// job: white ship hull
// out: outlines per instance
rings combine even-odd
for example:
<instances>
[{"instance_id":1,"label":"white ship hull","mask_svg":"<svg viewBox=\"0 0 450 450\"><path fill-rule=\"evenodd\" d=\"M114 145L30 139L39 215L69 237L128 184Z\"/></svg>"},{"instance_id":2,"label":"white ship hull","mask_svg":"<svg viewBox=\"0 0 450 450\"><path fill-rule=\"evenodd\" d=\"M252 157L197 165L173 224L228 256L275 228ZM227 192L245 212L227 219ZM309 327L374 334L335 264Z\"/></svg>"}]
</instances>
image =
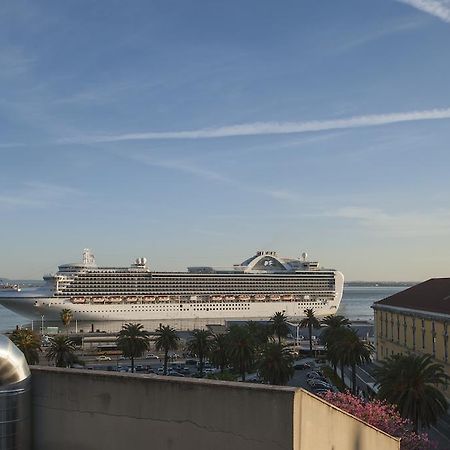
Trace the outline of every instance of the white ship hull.
<instances>
[{"instance_id":1,"label":"white ship hull","mask_svg":"<svg viewBox=\"0 0 450 450\"><path fill-rule=\"evenodd\" d=\"M83 264L62 265L57 274L44 277L47 286L37 289L23 289L19 292L0 292L0 304L20 315L30 320L60 321L62 309L72 310L73 321L107 322L111 321L132 322L158 321L220 323L230 320L268 320L277 312L282 312L291 320L297 320L305 316L305 309L312 308L318 317L336 313L342 299L344 278L339 271L318 268L317 264L304 261L278 258L274 252L259 252L256 256L231 270L214 270L208 267L190 268L189 272L180 273L172 272L162 273L149 271L145 259L138 259L135 265L130 268L95 267L88 252Z\"/></svg>"},{"instance_id":2,"label":"white ship hull","mask_svg":"<svg viewBox=\"0 0 450 450\"><path fill-rule=\"evenodd\" d=\"M339 276L336 281L336 290L333 300L325 302L312 301L233 301L211 302L176 302L153 304L140 303L136 304L96 304L92 303L80 304L75 304L68 298L60 298L35 296L27 297L25 288L22 292L22 296L0 297L0 304L18 314L31 320L42 319L55 321L60 320L62 309L71 309L74 320L87 321L108 321L183 320L257 320L267 320L277 312L284 312L286 316L292 320L304 317L304 310L311 307L317 316L323 316L335 314L340 304L343 290L343 277Z\"/></svg>"}]
</instances>

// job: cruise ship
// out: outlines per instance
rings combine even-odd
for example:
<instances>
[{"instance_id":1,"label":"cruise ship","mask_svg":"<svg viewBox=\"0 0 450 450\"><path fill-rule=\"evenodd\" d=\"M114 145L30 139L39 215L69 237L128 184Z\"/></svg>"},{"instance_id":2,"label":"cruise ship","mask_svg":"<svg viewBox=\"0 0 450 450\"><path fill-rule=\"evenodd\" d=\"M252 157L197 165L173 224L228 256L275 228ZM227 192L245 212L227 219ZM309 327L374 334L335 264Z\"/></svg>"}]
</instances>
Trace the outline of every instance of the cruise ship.
<instances>
[{"instance_id":1,"label":"cruise ship","mask_svg":"<svg viewBox=\"0 0 450 450\"><path fill-rule=\"evenodd\" d=\"M84 249L82 263L62 264L57 273L43 276L45 283L43 287L4 292L0 292L0 304L29 319L60 320L62 309L71 309L75 321L167 321L198 320L224 323L231 320L267 320L277 312L284 312L288 318L295 321L304 316L305 309L312 308L317 316L335 314L342 298L344 278L340 271L320 267L318 262L309 261L305 252L300 258L279 257L275 251L260 251L240 264L227 268L216 268L208 266L190 267L184 272L160 272L151 270L145 258L139 258L129 267L98 267L90 249Z\"/></svg>"}]
</instances>

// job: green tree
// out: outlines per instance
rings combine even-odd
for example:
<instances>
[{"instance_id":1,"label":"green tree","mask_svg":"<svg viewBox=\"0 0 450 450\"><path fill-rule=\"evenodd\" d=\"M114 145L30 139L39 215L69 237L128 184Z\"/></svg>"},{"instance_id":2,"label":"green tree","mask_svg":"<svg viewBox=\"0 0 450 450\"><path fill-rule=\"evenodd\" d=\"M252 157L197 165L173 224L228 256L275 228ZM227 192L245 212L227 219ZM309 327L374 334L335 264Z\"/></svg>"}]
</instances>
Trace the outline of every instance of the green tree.
<instances>
[{"instance_id":1,"label":"green tree","mask_svg":"<svg viewBox=\"0 0 450 450\"><path fill-rule=\"evenodd\" d=\"M177 334L175 329L170 327L169 325L165 326L160 325L160 327L155 330L156 334L155 346L156 350L160 351L164 351L164 375L167 375L167 370L168 352L172 350L177 350L179 346L180 339Z\"/></svg>"},{"instance_id":2,"label":"green tree","mask_svg":"<svg viewBox=\"0 0 450 450\"><path fill-rule=\"evenodd\" d=\"M25 357L29 365L39 364L39 352L41 351L41 347L40 340L39 336L32 331L27 329L17 329L11 333L10 338L13 343L21 350Z\"/></svg>"},{"instance_id":3,"label":"green tree","mask_svg":"<svg viewBox=\"0 0 450 450\"><path fill-rule=\"evenodd\" d=\"M289 334L289 326L287 320L287 318L283 312L276 312L270 319L273 332L278 338L278 343L281 344L281 339Z\"/></svg>"},{"instance_id":4,"label":"green tree","mask_svg":"<svg viewBox=\"0 0 450 450\"><path fill-rule=\"evenodd\" d=\"M72 340L68 337L63 335L57 335L50 338L49 342L49 346L46 352L46 356L49 361L53 361L57 367L70 367L75 363L80 362L75 354L76 347Z\"/></svg>"},{"instance_id":5,"label":"green tree","mask_svg":"<svg viewBox=\"0 0 450 450\"><path fill-rule=\"evenodd\" d=\"M209 356L210 360L214 366L219 368L221 373L223 374L225 369L230 363L229 352L229 338L228 334L216 334L212 336L211 345Z\"/></svg>"},{"instance_id":6,"label":"green tree","mask_svg":"<svg viewBox=\"0 0 450 450\"><path fill-rule=\"evenodd\" d=\"M258 365L260 375L264 381L274 385L285 385L294 374L293 363L293 358L288 349L282 346L281 344L273 342L269 342L265 347Z\"/></svg>"},{"instance_id":7,"label":"green tree","mask_svg":"<svg viewBox=\"0 0 450 450\"><path fill-rule=\"evenodd\" d=\"M246 326L248 332L250 337L253 341L255 346L255 353L261 353L264 347L268 342L273 332L272 324L268 325L264 324L254 321L247 321L245 326Z\"/></svg>"},{"instance_id":8,"label":"green tree","mask_svg":"<svg viewBox=\"0 0 450 450\"><path fill-rule=\"evenodd\" d=\"M309 309L304 310L306 317L301 320L299 326L302 327L308 327L309 335L310 352L312 355L312 329L315 328L320 328L320 324L319 320L315 317L314 310L311 308L307 308Z\"/></svg>"},{"instance_id":9,"label":"green tree","mask_svg":"<svg viewBox=\"0 0 450 450\"><path fill-rule=\"evenodd\" d=\"M356 395L356 366L366 363L371 361L371 356L374 350L373 346L370 343L362 341L357 334L356 331L350 328L343 328L336 337L336 341L330 345L330 351L335 354L336 360L340 362L341 366L347 366L351 367L352 375L352 393ZM343 374L341 372L342 380L344 382Z\"/></svg>"},{"instance_id":10,"label":"green tree","mask_svg":"<svg viewBox=\"0 0 450 450\"><path fill-rule=\"evenodd\" d=\"M436 363L430 355L394 355L381 362L381 366L375 369L375 374L379 387L378 397L396 405L401 415L412 422L416 431L434 424L440 416L446 413L448 406L447 401L438 387L446 385L450 379L445 373L442 364Z\"/></svg>"},{"instance_id":11,"label":"green tree","mask_svg":"<svg viewBox=\"0 0 450 450\"><path fill-rule=\"evenodd\" d=\"M73 318L73 314L71 310L69 309L63 309L60 314L61 322L62 320L63 324L66 328L67 334L69 334L69 327L70 323Z\"/></svg>"},{"instance_id":12,"label":"green tree","mask_svg":"<svg viewBox=\"0 0 450 450\"><path fill-rule=\"evenodd\" d=\"M253 365L255 358L255 343L253 339L250 335L247 326L232 325L229 330L230 348L230 358L235 368L241 376L242 381L245 381L245 374Z\"/></svg>"},{"instance_id":13,"label":"green tree","mask_svg":"<svg viewBox=\"0 0 450 450\"><path fill-rule=\"evenodd\" d=\"M135 358L141 357L150 347L149 336L149 332L145 330L142 324L129 323L122 326L122 328L119 332L116 340L117 346L122 352L125 357L130 358L131 362L131 371L134 372L135 363L134 362Z\"/></svg>"},{"instance_id":14,"label":"green tree","mask_svg":"<svg viewBox=\"0 0 450 450\"><path fill-rule=\"evenodd\" d=\"M211 333L207 330L197 330L192 331L192 337L187 343L186 349L191 355L199 358L199 368L198 368L200 376L203 377L204 358L209 355L211 348Z\"/></svg>"},{"instance_id":15,"label":"green tree","mask_svg":"<svg viewBox=\"0 0 450 450\"><path fill-rule=\"evenodd\" d=\"M351 323L346 317L339 315L328 315L322 319L321 323L325 326L320 336L322 343L326 346L327 350L327 358L332 365L336 375L336 367L338 363L337 355L330 350L331 344L339 339L339 335L341 330L348 328ZM342 370L343 373L343 366L341 366Z\"/></svg>"}]
</instances>

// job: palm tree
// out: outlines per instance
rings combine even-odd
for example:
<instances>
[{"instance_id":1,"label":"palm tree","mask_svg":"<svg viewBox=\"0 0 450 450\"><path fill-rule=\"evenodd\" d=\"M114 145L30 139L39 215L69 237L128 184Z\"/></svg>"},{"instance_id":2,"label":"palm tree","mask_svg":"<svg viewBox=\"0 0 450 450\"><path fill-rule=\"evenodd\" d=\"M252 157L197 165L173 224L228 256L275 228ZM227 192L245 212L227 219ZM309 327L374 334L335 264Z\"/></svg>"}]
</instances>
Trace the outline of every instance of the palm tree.
<instances>
[{"instance_id":1,"label":"palm tree","mask_svg":"<svg viewBox=\"0 0 450 450\"><path fill-rule=\"evenodd\" d=\"M307 308L309 309L304 310L306 317L301 320L299 326L302 327L308 327L309 333L310 352L312 355L312 328L320 328L320 324L319 320L315 317L313 308Z\"/></svg>"},{"instance_id":2,"label":"palm tree","mask_svg":"<svg viewBox=\"0 0 450 450\"><path fill-rule=\"evenodd\" d=\"M66 328L67 334L69 334L69 325L73 317L73 314L71 310L69 309L63 309L60 314L60 316L61 320Z\"/></svg>"},{"instance_id":3,"label":"palm tree","mask_svg":"<svg viewBox=\"0 0 450 450\"><path fill-rule=\"evenodd\" d=\"M280 343L270 342L265 347L262 353L261 359L259 363L259 372L264 381L276 385L285 385L294 374L293 363L293 358L286 347L283 347Z\"/></svg>"},{"instance_id":4,"label":"palm tree","mask_svg":"<svg viewBox=\"0 0 450 450\"><path fill-rule=\"evenodd\" d=\"M49 347L47 348L46 355L47 359L55 362L56 367L69 367L75 363L79 361L75 354L75 345L73 341L68 337L63 335L57 335L50 338Z\"/></svg>"},{"instance_id":5,"label":"palm tree","mask_svg":"<svg viewBox=\"0 0 450 450\"><path fill-rule=\"evenodd\" d=\"M128 324L123 325L121 330L118 334L116 342L117 342L117 347L122 351L123 355L131 360L131 371L134 372L134 359L143 355L145 351L149 350L150 345L149 340L149 332L145 330L143 325L141 324L128 323Z\"/></svg>"},{"instance_id":6,"label":"palm tree","mask_svg":"<svg viewBox=\"0 0 450 450\"><path fill-rule=\"evenodd\" d=\"M348 328L344 328L339 333L335 342L331 344L330 349L336 360L341 363L341 371L342 381L344 382L342 370L342 366L350 366L352 371L352 393L356 395L356 366L366 363L371 361L371 356L375 348L370 343L362 341L357 334L355 330Z\"/></svg>"},{"instance_id":7,"label":"palm tree","mask_svg":"<svg viewBox=\"0 0 450 450\"><path fill-rule=\"evenodd\" d=\"M39 354L37 353L41 351L40 337L32 331L27 329L17 329L11 333L10 338L13 343L21 350L25 357L29 365L39 364Z\"/></svg>"},{"instance_id":8,"label":"palm tree","mask_svg":"<svg viewBox=\"0 0 450 450\"><path fill-rule=\"evenodd\" d=\"M209 358L214 366L220 368L220 372L223 374L226 367L228 366L230 358L229 357L229 336L226 334L215 334L212 338L210 351Z\"/></svg>"},{"instance_id":9,"label":"palm tree","mask_svg":"<svg viewBox=\"0 0 450 450\"><path fill-rule=\"evenodd\" d=\"M332 339L332 334L336 329L340 329L344 327L348 327L351 323L349 319L341 315L328 315L321 320L321 324L327 326L323 330L320 337L322 341L323 341L325 345Z\"/></svg>"},{"instance_id":10,"label":"palm tree","mask_svg":"<svg viewBox=\"0 0 450 450\"><path fill-rule=\"evenodd\" d=\"M322 319L321 323L326 326L322 332L320 336L321 341L327 348L327 358L329 362L333 365L334 372L336 375L336 367L338 362L337 355L331 351L330 347L332 343L339 339L339 332L346 328L351 324L350 320L343 316L339 315L328 315ZM343 372L343 366L341 366L341 372Z\"/></svg>"},{"instance_id":11,"label":"palm tree","mask_svg":"<svg viewBox=\"0 0 450 450\"><path fill-rule=\"evenodd\" d=\"M273 332L278 338L278 343L281 344L281 338L286 337L289 333L289 326L287 320L287 318L284 313L280 312L276 312L270 319L272 323L272 328Z\"/></svg>"},{"instance_id":12,"label":"palm tree","mask_svg":"<svg viewBox=\"0 0 450 450\"><path fill-rule=\"evenodd\" d=\"M207 330L198 330L193 330L191 339L187 343L186 349L190 354L199 358L199 368L198 368L200 376L203 377L203 373L204 359L210 352L211 346L211 333Z\"/></svg>"},{"instance_id":13,"label":"palm tree","mask_svg":"<svg viewBox=\"0 0 450 450\"><path fill-rule=\"evenodd\" d=\"M245 381L245 375L252 365L255 358L255 344L246 327L237 325L232 325L229 330L230 348L230 358L241 377L242 381Z\"/></svg>"},{"instance_id":14,"label":"palm tree","mask_svg":"<svg viewBox=\"0 0 450 450\"><path fill-rule=\"evenodd\" d=\"M442 364L434 362L431 355L410 355L394 355L381 362L381 366L375 369L375 375L379 388L378 396L397 406L399 411L402 416L411 420L416 431L434 424L440 416L446 414L448 403L438 386L448 383L449 378L445 373Z\"/></svg>"},{"instance_id":15,"label":"palm tree","mask_svg":"<svg viewBox=\"0 0 450 450\"><path fill-rule=\"evenodd\" d=\"M160 325L160 327L155 330L157 336L155 342L155 346L156 350L160 351L164 351L164 375L167 375L167 368L168 352L171 350L177 350L179 346L180 339L177 334L175 329L170 327L169 325L165 326Z\"/></svg>"}]
</instances>

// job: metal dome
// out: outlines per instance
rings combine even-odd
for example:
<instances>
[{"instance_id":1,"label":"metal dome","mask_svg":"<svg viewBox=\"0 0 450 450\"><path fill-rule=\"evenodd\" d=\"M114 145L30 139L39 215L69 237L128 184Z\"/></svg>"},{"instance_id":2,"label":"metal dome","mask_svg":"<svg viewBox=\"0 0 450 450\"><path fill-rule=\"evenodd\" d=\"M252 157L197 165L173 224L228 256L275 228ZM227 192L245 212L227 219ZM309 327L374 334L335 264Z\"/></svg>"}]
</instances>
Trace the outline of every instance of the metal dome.
<instances>
[{"instance_id":1,"label":"metal dome","mask_svg":"<svg viewBox=\"0 0 450 450\"><path fill-rule=\"evenodd\" d=\"M23 354L13 343L8 337L0 334L0 387L23 381L30 376L30 371L26 360Z\"/></svg>"}]
</instances>

